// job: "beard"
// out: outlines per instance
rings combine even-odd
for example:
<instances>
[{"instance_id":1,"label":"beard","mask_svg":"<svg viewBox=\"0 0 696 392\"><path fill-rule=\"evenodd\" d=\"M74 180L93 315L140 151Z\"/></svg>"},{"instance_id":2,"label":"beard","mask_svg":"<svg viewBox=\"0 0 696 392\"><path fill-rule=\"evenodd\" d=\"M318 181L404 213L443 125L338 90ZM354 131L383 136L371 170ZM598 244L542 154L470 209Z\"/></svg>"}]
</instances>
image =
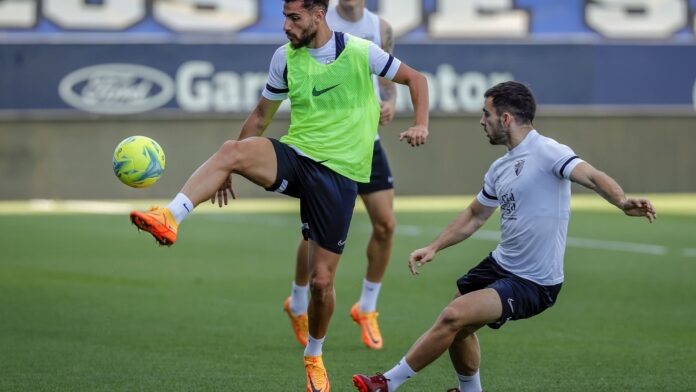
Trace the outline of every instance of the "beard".
<instances>
[{"instance_id":1,"label":"beard","mask_svg":"<svg viewBox=\"0 0 696 392\"><path fill-rule=\"evenodd\" d=\"M508 143L510 134L509 129L505 129L500 121L494 128L492 128L490 133L487 133L488 138L491 145L504 145Z\"/></svg>"},{"instance_id":2,"label":"beard","mask_svg":"<svg viewBox=\"0 0 696 392\"><path fill-rule=\"evenodd\" d=\"M316 28L315 30L310 32L309 29L305 30L304 30L296 43L291 41L291 45L294 49L298 49L304 47L305 47L315 38L317 33Z\"/></svg>"}]
</instances>

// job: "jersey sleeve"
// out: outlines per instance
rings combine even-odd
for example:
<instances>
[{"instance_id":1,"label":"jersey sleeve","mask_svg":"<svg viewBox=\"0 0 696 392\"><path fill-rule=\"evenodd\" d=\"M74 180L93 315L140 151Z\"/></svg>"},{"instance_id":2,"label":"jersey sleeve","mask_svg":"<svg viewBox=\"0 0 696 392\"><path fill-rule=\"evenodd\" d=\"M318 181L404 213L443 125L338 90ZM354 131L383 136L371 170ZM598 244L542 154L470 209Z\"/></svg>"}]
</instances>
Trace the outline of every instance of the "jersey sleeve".
<instances>
[{"instance_id":1,"label":"jersey sleeve","mask_svg":"<svg viewBox=\"0 0 696 392\"><path fill-rule=\"evenodd\" d=\"M262 94L266 99L278 101L287 99L289 90L288 89L286 71L287 67L286 50L285 46L280 46L275 52L271 60L267 82Z\"/></svg>"},{"instance_id":2,"label":"jersey sleeve","mask_svg":"<svg viewBox=\"0 0 696 392\"><path fill-rule=\"evenodd\" d=\"M494 170L491 169L485 174L484 179L484 184L481 190L477 195L477 200L485 206L490 207L497 207L500 205L495 189L492 171Z\"/></svg>"},{"instance_id":3,"label":"jersey sleeve","mask_svg":"<svg viewBox=\"0 0 696 392\"><path fill-rule=\"evenodd\" d=\"M570 179L570 175L575 167L580 163L584 161L577 156L573 150L568 146L557 143L550 145L547 151L549 155L550 162L552 162L551 170L558 178Z\"/></svg>"},{"instance_id":4,"label":"jersey sleeve","mask_svg":"<svg viewBox=\"0 0 696 392\"><path fill-rule=\"evenodd\" d=\"M371 42L368 48L369 64L371 73L387 79L392 80L396 74L401 65L401 61L385 51L377 45Z\"/></svg>"}]
</instances>

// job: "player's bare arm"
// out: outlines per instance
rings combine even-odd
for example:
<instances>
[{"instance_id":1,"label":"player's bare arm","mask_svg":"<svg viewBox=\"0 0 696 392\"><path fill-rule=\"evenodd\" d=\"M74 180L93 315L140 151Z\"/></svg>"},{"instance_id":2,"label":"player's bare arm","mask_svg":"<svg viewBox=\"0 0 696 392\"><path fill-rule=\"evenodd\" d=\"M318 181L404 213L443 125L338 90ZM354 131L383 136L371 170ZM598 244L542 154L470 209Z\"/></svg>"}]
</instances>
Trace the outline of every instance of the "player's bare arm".
<instances>
[{"instance_id":1,"label":"player's bare arm","mask_svg":"<svg viewBox=\"0 0 696 392\"><path fill-rule=\"evenodd\" d=\"M252 136L261 136L268 126L274 117L282 101L278 100L270 100L262 96L254 109L249 115L245 121L240 132L238 139L239 140L245 139Z\"/></svg>"},{"instance_id":2,"label":"player's bare arm","mask_svg":"<svg viewBox=\"0 0 696 392\"><path fill-rule=\"evenodd\" d=\"M429 119L429 107L428 86L426 78L420 73L416 71L404 63L401 63L399 69L393 79L394 82L408 86L410 91L411 99L415 113L415 121L414 125L404 132L400 133L400 140L406 140L411 146L416 147L425 144L429 133L428 129Z\"/></svg>"},{"instance_id":3,"label":"player's bare arm","mask_svg":"<svg viewBox=\"0 0 696 392\"><path fill-rule=\"evenodd\" d=\"M385 78L380 77L378 81L379 85L380 101L381 108L380 115L380 121L379 123L382 127L388 124L394 119L396 108L396 87L393 82ZM380 30L382 39L381 48L386 52L390 54L394 54L394 35L392 26L387 21L380 17Z\"/></svg>"},{"instance_id":4,"label":"player's bare arm","mask_svg":"<svg viewBox=\"0 0 696 392\"><path fill-rule=\"evenodd\" d=\"M496 210L496 208L482 205L478 200L474 199L470 205L453 221L444 230L437 238L426 247L413 251L409 258L409 268L412 274L418 274L418 268L433 260L435 254L441 250L465 240L479 230Z\"/></svg>"},{"instance_id":5,"label":"player's bare arm","mask_svg":"<svg viewBox=\"0 0 696 392\"><path fill-rule=\"evenodd\" d=\"M574 182L578 183L596 192L610 203L622 210L627 216L646 217L651 224L657 217L656 212L650 200L643 198L627 198L621 186L611 177L605 173L595 168L587 162L582 162L576 166L569 178Z\"/></svg>"}]
</instances>

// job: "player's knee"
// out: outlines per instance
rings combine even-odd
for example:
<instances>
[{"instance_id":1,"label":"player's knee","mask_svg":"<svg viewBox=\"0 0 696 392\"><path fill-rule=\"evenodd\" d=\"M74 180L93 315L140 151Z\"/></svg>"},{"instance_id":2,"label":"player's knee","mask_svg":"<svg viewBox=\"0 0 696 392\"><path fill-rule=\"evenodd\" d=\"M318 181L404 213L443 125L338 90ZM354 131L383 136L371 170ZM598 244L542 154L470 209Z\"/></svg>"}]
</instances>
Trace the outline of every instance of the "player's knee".
<instances>
[{"instance_id":1,"label":"player's knee","mask_svg":"<svg viewBox=\"0 0 696 392\"><path fill-rule=\"evenodd\" d=\"M395 218L391 217L388 219L381 220L375 222L373 226L373 234L377 240L382 241L387 241L393 238L396 226Z\"/></svg>"},{"instance_id":2,"label":"player's knee","mask_svg":"<svg viewBox=\"0 0 696 392\"><path fill-rule=\"evenodd\" d=\"M240 142L233 140L228 140L222 145L215 156L224 167L230 171L234 170L238 170L243 160L243 150Z\"/></svg>"},{"instance_id":3,"label":"player's knee","mask_svg":"<svg viewBox=\"0 0 696 392\"><path fill-rule=\"evenodd\" d=\"M321 300L329 294L333 292L333 283L329 277L325 276L316 275L312 277L310 283L310 288L311 294L313 298L315 297Z\"/></svg>"},{"instance_id":4,"label":"player's knee","mask_svg":"<svg viewBox=\"0 0 696 392\"><path fill-rule=\"evenodd\" d=\"M464 318L460 311L451 306L447 306L441 313L438 319L438 326L446 329L452 332L458 332L464 327L465 323Z\"/></svg>"}]
</instances>

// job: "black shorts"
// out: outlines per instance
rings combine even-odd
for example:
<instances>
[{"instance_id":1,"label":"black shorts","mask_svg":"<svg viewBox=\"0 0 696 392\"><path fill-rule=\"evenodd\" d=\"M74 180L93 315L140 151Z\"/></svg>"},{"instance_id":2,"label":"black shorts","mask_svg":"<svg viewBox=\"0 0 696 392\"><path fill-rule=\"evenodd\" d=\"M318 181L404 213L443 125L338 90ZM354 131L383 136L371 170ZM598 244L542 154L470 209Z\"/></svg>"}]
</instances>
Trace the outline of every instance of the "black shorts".
<instances>
[{"instance_id":1,"label":"black shorts","mask_svg":"<svg viewBox=\"0 0 696 392\"><path fill-rule=\"evenodd\" d=\"M277 176L275 184L266 190L285 194L300 199L300 211L302 226L302 234L305 240L311 239L319 244L323 248L338 254L343 253L357 195L357 187L356 182L335 172L327 167L309 158L300 155L290 147L274 139L269 139L273 144L277 159Z\"/></svg>"},{"instance_id":2,"label":"black shorts","mask_svg":"<svg viewBox=\"0 0 696 392\"><path fill-rule=\"evenodd\" d=\"M393 179L386 156L379 140L375 140L374 144L370 182L368 183L357 183L358 189L358 194L367 194L389 189L393 189Z\"/></svg>"},{"instance_id":3,"label":"black shorts","mask_svg":"<svg viewBox=\"0 0 696 392\"><path fill-rule=\"evenodd\" d=\"M464 276L457 280L457 284L459 291L462 295L467 293L485 288L492 288L496 290L500 297L503 311L500 320L487 326L498 330L506 321L529 318L542 312L554 304L561 289L562 283L550 286L544 286L510 273L504 269L489 255L478 265L472 269Z\"/></svg>"}]
</instances>

